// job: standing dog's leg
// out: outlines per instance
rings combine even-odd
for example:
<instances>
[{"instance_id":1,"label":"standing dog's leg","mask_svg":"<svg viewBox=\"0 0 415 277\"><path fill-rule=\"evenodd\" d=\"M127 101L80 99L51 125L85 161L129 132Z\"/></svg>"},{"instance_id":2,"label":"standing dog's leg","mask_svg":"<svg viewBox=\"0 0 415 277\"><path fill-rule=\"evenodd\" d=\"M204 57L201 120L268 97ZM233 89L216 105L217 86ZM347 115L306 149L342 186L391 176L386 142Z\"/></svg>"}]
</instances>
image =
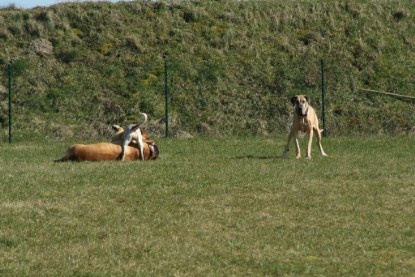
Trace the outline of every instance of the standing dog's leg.
<instances>
[{"instance_id":1,"label":"standing dog's leg","mask_svg":"<svg viewBox=\"0 0 415 277\"><path fill-rule=\"evenodd\" d=\"M312 144L313 134L313 130L311 127L308 131L309 138L308 143L306 155L306 158L311 159L311 150Z\"/></svg>"},{"instance_id":2,"label":"standing dog's leg","mask_svg":"<svg viewBox=\"0 0 415 277\"><path fill-rule=\"evenodd\" d=\"M125 156L125 152L128 145L129 145L133 138L134 132L132 129L133 125L129 125L126 129L125 127L124 133L122 138L122 142L121 147L122 147L121 156L121 160L123 161Z\"/></svg>"},{"instance_id":3,"label":"standing dog's leg","mask_svg":"<svg viewBox=\"0 0 415 277\"><path fill-rule=\"evenodd\" d=\"M301 152L299 142L297 135L295 137L296 156L296 159L300 159L301 157Z\"/></svg>"},{"instance_id":4,"label":"standing dog's leg","mask_svg":"<svg viewBox=\"0 0 415 277\"><path fill-rule=\"evenodd\" d=\"M122 149L121 156L121 160L123 161L125 157L125 151L131 140L130 136L129 138L123 140Z\"/></svg>"},{"instance_id":5,"label":"standing dog's leg","mask_svg":"<svg viewBox=\"0 0 415 277\"><path fill-rule=\"evenodd\" d=\"M328 155L324 152L321 142L321 134L322 130L317 129L319 128L314 128L314 132L317 138L317 142L320 152L323 157L327 157Z\"/></svg>"},{"instance_id":6,"label":"standing dog's leg","mask_svg":"<svg viewBox=\"0 0 415 277\"><path fill-rule=\"evenodd\" d=\"M136 131L137 135L137 140L140 152L140 159L143 160L144 160L144 152L143 139L142 135L141 130L139 127Z\"/></svg>"},{"instance_id":7,"label":"standing dog's leg","mask_svg":"<svg viewBox=\"0 0 415 277\"><path fill-rule=\"evenodd\" d=\"M292 128L289 133L287 143L281 156L279 157L284 158L286 158L289 151L289 145L291 140L294 136L294 132Z\"/></svg>"}]
</instances>

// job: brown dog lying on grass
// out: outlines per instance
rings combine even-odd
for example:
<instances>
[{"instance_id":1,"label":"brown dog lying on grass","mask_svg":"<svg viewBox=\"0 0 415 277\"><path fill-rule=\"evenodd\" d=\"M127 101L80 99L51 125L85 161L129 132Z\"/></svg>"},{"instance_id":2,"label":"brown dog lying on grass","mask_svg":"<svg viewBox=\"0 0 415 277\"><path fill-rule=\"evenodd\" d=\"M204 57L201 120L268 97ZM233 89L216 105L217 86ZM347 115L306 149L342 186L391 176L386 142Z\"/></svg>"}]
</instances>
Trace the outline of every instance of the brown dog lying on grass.
<instances>
[{"instance_id":1,"label":"brown dog lying on grass","mask_svg":"<svg viewBox=\"0 0 415 277\"><path fill-rule=\"evenodd\" d=\"M102 142L104 143L99 143L86 145L82 144L76 144L69 147L67 151L63 157L54 162L77 161L95 161L116 160L120 159L122 151L121 145L110 143ZM155 160L158 156L159 153L156 145L151 145L144 143L143 153L144 155L144 160ZM127 146L125 150L125 160L141 160L140 154L138 148L138 147Z\"/></svg>"},{"instance_id":2,"label":"brown dog lying on grass","mask_svg":"<svg viewBox=\"0 0 415 277\"><path fill-rule=\"evenodd\" d=\"M112 143L108 143L106 142L86 145L82 144L77 144L70 146L63 157L54 162L77 161L93 161L116 160L121 159L122 151L122 145L121 147L124 129L118 125L114 125L112 129L116 130L116 134L112 139ZM142 132L143 138L143 159L141 157L137 142L132 141L125 149L125 153L124 160L153 160L157 159L159 152L158 148L154 141L148 139L148 134L144 128Z\"/></svg>"}]
</instances>

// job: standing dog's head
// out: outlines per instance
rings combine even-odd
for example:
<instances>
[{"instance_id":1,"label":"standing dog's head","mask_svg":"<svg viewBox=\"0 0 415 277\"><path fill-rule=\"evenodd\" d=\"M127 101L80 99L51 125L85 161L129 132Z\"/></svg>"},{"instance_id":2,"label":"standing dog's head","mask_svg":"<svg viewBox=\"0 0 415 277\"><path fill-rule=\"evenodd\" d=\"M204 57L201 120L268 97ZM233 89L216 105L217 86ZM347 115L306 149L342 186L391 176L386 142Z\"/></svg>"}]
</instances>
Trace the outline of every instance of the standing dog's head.
<instances>
[{"instance_id":1,"label":"standing dog's head","mask_svg":"<svg viewBox=\"0 0 415 277\"><path fill-rule=\"evenodd\" d=\"M308 111L309 105L309 100L307 96L303 95L298 95L291 98L292 105L293 104L295 107L295 111L298 115L302 116L306 116Z\"/></svg>"}]
</instances>

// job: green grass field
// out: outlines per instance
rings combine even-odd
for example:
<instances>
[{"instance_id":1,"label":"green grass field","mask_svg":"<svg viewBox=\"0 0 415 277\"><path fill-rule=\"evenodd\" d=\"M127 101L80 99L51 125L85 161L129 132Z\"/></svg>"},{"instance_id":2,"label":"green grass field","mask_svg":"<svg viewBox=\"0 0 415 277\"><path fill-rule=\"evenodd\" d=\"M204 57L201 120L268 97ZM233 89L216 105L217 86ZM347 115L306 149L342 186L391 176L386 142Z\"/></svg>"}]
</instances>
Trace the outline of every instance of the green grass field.
<instances>
[{"instance_id":1,"label":"green grass field","mask_svg":"<svg viewBox=\"0 0 415 277\"><path fill-rule=\"evenodd\" d=\"M53 160L62 156L70 142L0 144L0 275L5 276L234 276L415 276L415 137L399 137L329 138L323 140L323 145L330 157L325 159L319 156L317 147L313 144L312 160L294 160L293 148L288 159L278 159L286 139L268 137L232 138L158 139L161 155L159 160L151 162L52 163ZM302 151L306 143L302 140Z\"/></svg>"}]
</instances>

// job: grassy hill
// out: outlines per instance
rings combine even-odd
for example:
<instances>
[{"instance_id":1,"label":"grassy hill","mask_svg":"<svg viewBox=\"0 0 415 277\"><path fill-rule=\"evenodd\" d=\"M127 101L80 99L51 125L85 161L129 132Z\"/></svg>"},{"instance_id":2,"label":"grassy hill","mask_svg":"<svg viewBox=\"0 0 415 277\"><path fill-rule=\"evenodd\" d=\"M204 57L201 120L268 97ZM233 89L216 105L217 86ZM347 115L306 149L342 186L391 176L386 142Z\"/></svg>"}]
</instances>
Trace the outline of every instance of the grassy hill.
<instances>
[{"instance_id":1,"label":"grassy hill","mask_svg":"<svg viewBox=\"0 0 415 277\"><path fill-rule=\"evenodd\" d=\"M139 1L123 3L73 3L59 4L46 8L22 10L11 7L0 9L0 119L2 140L6 137L7 123L7 63L12 60L14 70L13 103L15 135L21 138L35 136L64 139L69 137L90 138L107 136L113 123L125 124L139 119L139 111L148 112L152 120L150 124L152 132L162 134L164 127L164 56L167 56L169 71L171 133L186 132L205 135L285 134L291 111L290 97L295 94L307 94L320 113L320 59L324 59L327 71L327 130L330 135L369 134L398 134L415 132L415 103L359 91L359 88L369 88L415 96L415 7L412 0L388 1L179 1L159 2Z\"/></svg>"}]
</instances>

